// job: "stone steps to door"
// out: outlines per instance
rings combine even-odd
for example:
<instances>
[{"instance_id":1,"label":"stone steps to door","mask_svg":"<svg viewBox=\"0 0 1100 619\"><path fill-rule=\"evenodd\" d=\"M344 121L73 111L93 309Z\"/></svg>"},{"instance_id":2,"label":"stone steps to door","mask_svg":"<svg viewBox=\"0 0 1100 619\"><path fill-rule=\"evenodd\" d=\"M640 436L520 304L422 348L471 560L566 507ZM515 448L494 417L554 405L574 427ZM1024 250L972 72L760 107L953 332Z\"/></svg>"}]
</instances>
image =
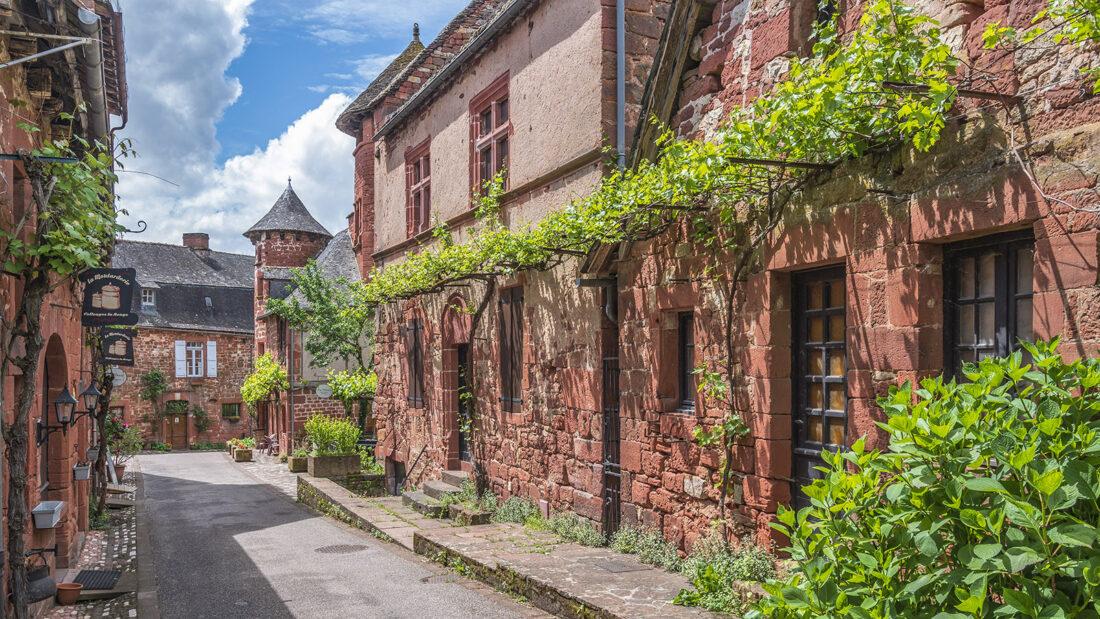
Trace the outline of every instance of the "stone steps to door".
<instances>
[{"instance_id":1,"label":"stone steps to door","mask_svg":"<svg viewBox=\"0 0 1100 619\"><path fill-rule=\"evenodd\" d=\"M461 488L440 480L434 480L423 483L422 491L430 497L438 500L442 500L447 496L457 494L461 492Z\"/></svg>"},{"instance_id":2,"label":"stone steps to door","mask_svg":"<svg viewBox=\"0 0 1100 619\"><path fill-rule=\"evenodd\" d=\"M470 476L468 472L461 470L447 470L442 472L442 480L446 483L458 488L462 487L466 481L470 480Z\"/></svg>"},{"instance_id":3,"label":"stone steps to door","mask_svg":"<svg viewBox=\"0 0 1100 619\"><path fill-rule=\"evenodd\" d=\"M420 513L431 518L442 518L448 515L447 509L437 500L420 491L405 491L402 496L402 503Z\"/></svg>"}]
</instances>

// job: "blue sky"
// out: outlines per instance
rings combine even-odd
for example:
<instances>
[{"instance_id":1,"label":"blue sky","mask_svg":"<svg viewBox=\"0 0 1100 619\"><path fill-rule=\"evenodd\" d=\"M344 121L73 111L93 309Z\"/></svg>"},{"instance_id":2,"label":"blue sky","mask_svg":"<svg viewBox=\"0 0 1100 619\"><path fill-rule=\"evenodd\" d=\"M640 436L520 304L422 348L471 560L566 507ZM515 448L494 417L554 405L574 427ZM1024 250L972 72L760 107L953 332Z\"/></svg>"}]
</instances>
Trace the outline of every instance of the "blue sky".
<instances>
[{"instance_id":1,"label":"blue sky","mask_svg":"<svg viewBox=\"0 0 1100 619\"><path fill-rule=\"evenodd\" d=\"M334 118L411 39L412 22L419 22L425 43L466 4L466 0L294 0L123 0L131 116L123 135L132 140L140 158L128 163L119 183L120 204L132 214L124 221L133 228L139 218L148 222L150 230L134 239L179 243L183 232L208 232L213 248L250 254L253 248L240 234L265 213L284 188L288 175L294 178L294 187L313 214L333 233L344 227L352 202L352 140L335 129Z\"/></svg>"}]
</instances>

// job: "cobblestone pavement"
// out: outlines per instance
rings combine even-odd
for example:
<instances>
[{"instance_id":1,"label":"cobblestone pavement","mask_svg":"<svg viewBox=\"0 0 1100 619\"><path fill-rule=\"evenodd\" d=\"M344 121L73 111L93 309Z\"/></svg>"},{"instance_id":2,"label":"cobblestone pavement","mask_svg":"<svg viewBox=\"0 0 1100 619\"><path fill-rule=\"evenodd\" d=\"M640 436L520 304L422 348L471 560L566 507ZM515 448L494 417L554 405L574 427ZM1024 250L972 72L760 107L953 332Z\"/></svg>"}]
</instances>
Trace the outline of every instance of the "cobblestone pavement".
<instances>
[{"instance_id":1,"label":"cobblestone pavement","mask_svg":"<svg viewBox=\"0 0 1100 619\"><path fill-rule=\"evenodd\" d=\"M278 457L265 455L253 450L254 461L235 464L257 479L271 486L295 500L297 499L297 478L299 474L290 473L286 463L280 463ZM228 454L225 455L228 461Z\"/></svg>"},{"instance_id":2,"label":"cobblestone pavement","mask_svg":"<svg viewBox=\"0 0 1100 619\"><path fill-rule=\"evenodd\" d=\"M111 569L135 573L137 568L136 523L136 513L133 506L119 510L108 510L111 521L107 530L89 530L77 565L69 570L68 575L64 580L71 580L81 569L107 570ZM129 593L120 597L67 606L54 606L46 616L50 618L78 618L83 619L130 618L137 617L136 603L137 593ZM131 465L122 483L133 486L135 482L134 470L138 465L135 460ZM133 501L134 494L117 495Z\"/></svg>"}]
</instances>

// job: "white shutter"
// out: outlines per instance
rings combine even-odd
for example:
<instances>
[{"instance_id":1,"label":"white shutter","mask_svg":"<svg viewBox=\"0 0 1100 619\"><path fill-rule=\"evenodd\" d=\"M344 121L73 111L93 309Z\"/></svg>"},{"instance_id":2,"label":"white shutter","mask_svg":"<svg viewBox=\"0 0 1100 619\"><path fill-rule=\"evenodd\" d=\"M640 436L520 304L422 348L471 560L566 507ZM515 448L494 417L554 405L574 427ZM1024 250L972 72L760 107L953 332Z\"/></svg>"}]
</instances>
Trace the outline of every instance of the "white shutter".
<instances>
[{"instance_id":1,"label":"white shutter","mask_svg":"<svg viewBox=\"0 0 1100 619\"><path fill-rule=\"evenodd\" d=\"M218 368L217 359L217 342L212 340L207 342L207 377L217 377Z\"/></svg>"},{"instance_id":2,"label":"white shutter","mask_svg":"<svg viewBox=\"0 0 1100 619\"><path fill-rule=\"evenodd\" d=\"M176 377L185 377L187 373L186 370L186 362L185 341L181 340L175 340L175 373Z\"/></svg>"}]
</instances>

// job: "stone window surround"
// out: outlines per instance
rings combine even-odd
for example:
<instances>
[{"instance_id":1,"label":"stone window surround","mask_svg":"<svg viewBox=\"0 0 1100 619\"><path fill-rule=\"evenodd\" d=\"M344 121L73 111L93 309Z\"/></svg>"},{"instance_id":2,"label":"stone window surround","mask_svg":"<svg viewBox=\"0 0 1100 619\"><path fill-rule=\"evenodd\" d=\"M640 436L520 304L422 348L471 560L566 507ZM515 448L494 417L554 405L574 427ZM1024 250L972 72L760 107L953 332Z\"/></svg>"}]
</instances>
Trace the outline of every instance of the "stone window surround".
<instances>
[{"instance_id":1,"label":"stone window surround","mask_svg":"<svg viewBox=\"0 0 1100 619\"><path fill-rule=\"evenodd\" d=\"M666 294L658 296L656 309L651 318L658 332L658 344L652 366L656 369L657 380L656 389L660 412L695 415L697 408L685 406L681 395L681 366L680 317L686 313L691 312L696 327L699 323L698 307L699 297L698 285L691 283L679 283L669 287ZM694 329L696 351L700 348L698 328Z\"/></svg>"},{"instance_id":2,"label":"stone window surround","mask_svg":"<svg viewBox=\"0 0 1100 619\"><path fill-rule=\"evenodd\" d=\"M510 161L513 157L512 135L514 131L511 121L511 109L507 109L507 119L501 123L497 117L499 109L498 104L504 101L511 103L508 97L510 72L506 71L471 100L469 109L470 119L470 185L479 192L485 180L480 173L479 152L488 145L493 162L494 175L500 168L498 158L498 145L502 139L507 141L507 157ZM491 114L493 130L484 136L480 133L480 117L487 109ZM508 189L507 173L505 177L504 190Z\"/></svg>"},{"instance_id":3,"label":"stone window surround","mask_svg":"<svg viewBox=\"0 0 1100 619\"><path fill-rule=\"evenodd\" d=\"M417 145L406 149L405 156L406 182L406 225L407 237L412 237L429 229L431 225L431 135ZM415 206L419 197L419 207ZM420 178L415 178L419 174Z\"/></svg>"},{"instance_id":4,"label":"stone window surround","mask_svg":"<svg viewBox=\"0 0 1100 619\"><path fill-rule=\"evenodd\" d=\"M402 361L406 383L408 387L405 399L410 408L421 409L426 407L427 394L426 367L423 360L427 357L427 342L431 340L426 333L427 322L420 311L415 310L405 313L399 333L404 343L404 353Z\"/></svg>"},{"instance_id":5,"label":"stone window surround","mask_svg":"<svg viewBox=\"0 0 1100 619\"><path fill-rule=\"evenodd\" d=\"M498 292L498 347L498 374L500 378L500 399L502 413L513 414L521 412L523 401L522 395L528 387L524 369L527 332L524 308L524 286L520 284L501 288ZM506 304L513 304L518 301L518 317L512 309L513 324L518 324L518 342L512 341L506 347L506 338L503 337L506 323L504 313ZM506 360L511 376L507 384L505 380ZM509 383L512 388L511 393L505 393ZM518 343L518 350L513 347Z\"/></svg>"},{"instance_id":6,"label":"stone window surround","mask_svg":"<svg viewBox=\"0 0 1100 619\"><path fill-rule=\"evenodd\" d=\"M206 342L194 342L188 341L185 345L185 358L186 378L201 378L205 377L206 359L205 360Z\"/></svg>"}]
</instances>

